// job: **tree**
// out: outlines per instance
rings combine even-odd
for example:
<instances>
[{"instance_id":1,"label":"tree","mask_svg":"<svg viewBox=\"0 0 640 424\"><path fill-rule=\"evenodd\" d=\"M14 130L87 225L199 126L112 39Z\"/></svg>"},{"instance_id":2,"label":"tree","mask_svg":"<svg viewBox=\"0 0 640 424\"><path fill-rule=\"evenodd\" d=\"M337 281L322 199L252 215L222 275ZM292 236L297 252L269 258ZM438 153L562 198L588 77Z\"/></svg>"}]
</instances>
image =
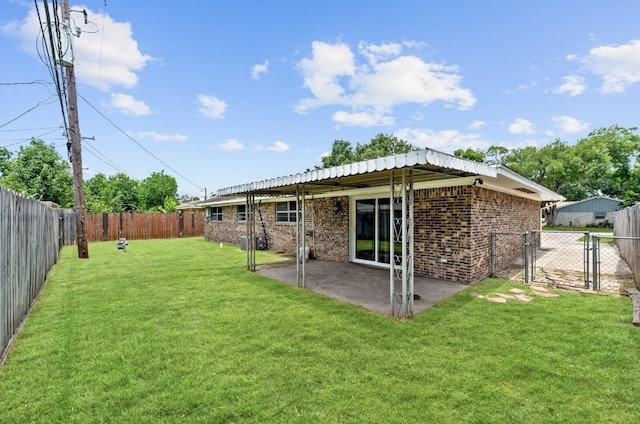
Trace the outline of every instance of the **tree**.
<instances>
[{"instance_id":1,"label":"tree","mask_svg":"<svg viewBox=\"0 0 640 424\"><path fill-rule=\"evenodd\" d=\"M458 149L454 151L454 156L473 161L483 163L485 160L485 153L480 149L467 148L466 150Z\"/></svg>"},{"instance_id":2,"label":"tree","mask_svg":"<svg viewBox=\"0 0 640 424\"><path fill-rule=\"evenodd\" d=\"M325 168L355 162L355 155L352 147L349 141L342 140L334 140L331 152L326 156L322 156L322 167Z\"/></svg>"},{"instance_id":3,"label":"tree","mask_svg":"<svg viewBox=\"0 0 640 424\"><path fill-rule=\"evenodd\" d=\"M412 150L416 150L416 148L409 143L394 136L378 133L368 144L357 144L354 152L356 161L360 161L402 153L406 153Z\"/></svg>"},{"instance_id":4,"label":"tree","mask_svg":"<svg viewBox=\"0 0 640 424\"><path fill-rule=\"evenodd\" d=\"M106 212L110 212L110 202L108 196L109 181L105 175L100 172L93 177L84 181L85 202L86 204L87 212L93 213Z\"/></svg>"},{"instance_id":5,"label":"tree","mask_svg":"<svg viewBox=\"0 0 640 424\"><path fill-rule=\"evenodd\" d=\"M73 207L73 181L69 164L58 154L53 145L46 145L43 141L33 138L28 146L21 146L19 151L13 160L8 159L5 151L2 155L4 161L0 160L3 168L2 177L0 181L3 185L16 191L43 201L51 201L64 208Z\"/></svg>"},{"instance_id":6,"label":"tree","mask_svg":"<svg viewBox=\"0 0 640 424\"><path fill-rule=\"evenodd\" d=\"M174 177L164 174L164 170L159 173L153 172L150 176L141 182L140 187L140 198L143 209L147 211L168 212L173 211L178 204L177 190L178 186Z\"/></svg>"},{"instance_id":7,"label":"tree","mask_svg":"<svg viewBox=\"0 0 640 424\"><path fill-rule=\"evenodd\" d=\"M10 164L12 156L11 152L6 148L4 147L0 147L0 180L5 174Z\"/></svg>"},{"instance_id":8,"label":"tree","mask_svg":"<svg viewBox=\"0 0 640 424\"><path fill-rule=\"evenodd\" d=\"M517 148L512 150L503 156L502 163L521 175L527 177L533 181L561 194L564 187L576 183L579 178L580 161L573 156L573 147L562 141L558 139L539 149L534 146L529 146L522 148Z\"/></svg>"},{"instance_id":9,"label":"tree","mask_svg":"<svg viewBox=\"0 0 640 424\"><path fill-rule=\"evenodd\" d=\"M349 141L341 140L335 140L332 147L330 154L322 158L322 167L324 168L356 162L396 154L404 153L418 149L409 143L394 136L382 134L378 134L366 144L357 144L354 149Z\"/></svg>"},{"instance_id":10,"label":"tree","mask_svg":"<svg viewBox=\"0 0 640 424\"><path fill-rule=\"evenodd\" d=\"M135 212L142 209L140 204L139 195L139 187L140 183L123 173L118 173L108 178L107 192L104 195L108 202L108 210L114 212Z\"/></svg>"}]
</instances>

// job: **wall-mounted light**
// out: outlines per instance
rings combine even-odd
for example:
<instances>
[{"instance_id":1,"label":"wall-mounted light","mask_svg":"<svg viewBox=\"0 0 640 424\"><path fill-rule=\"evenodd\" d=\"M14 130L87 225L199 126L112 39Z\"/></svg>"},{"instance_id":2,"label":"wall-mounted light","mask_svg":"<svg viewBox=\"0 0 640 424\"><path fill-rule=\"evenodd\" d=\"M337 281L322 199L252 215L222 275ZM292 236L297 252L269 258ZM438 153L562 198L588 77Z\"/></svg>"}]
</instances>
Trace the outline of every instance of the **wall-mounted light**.
<instances>
[{"instance_id":1,"label":"wall-mounted light","mask_svg":"<svg viewBox=\"0 0 640 424\"><path fill-rule=\"evenodd\" d=\"M333 208L333 212L336 214L340 212L342 206L340 200L335 200L334 203Z\"/></svg>"},{"instance_id":2,"label":"wall-mounted light","mask_svg":"<svg viewBox=\"0 0 640 424\"><path fill-rule=\"evenodd\" d=\"M482 185L483 183L483 182L482 178L476 178L473 183L472 185L474 186L478 185Z\"/></svg>"}]
</instances>

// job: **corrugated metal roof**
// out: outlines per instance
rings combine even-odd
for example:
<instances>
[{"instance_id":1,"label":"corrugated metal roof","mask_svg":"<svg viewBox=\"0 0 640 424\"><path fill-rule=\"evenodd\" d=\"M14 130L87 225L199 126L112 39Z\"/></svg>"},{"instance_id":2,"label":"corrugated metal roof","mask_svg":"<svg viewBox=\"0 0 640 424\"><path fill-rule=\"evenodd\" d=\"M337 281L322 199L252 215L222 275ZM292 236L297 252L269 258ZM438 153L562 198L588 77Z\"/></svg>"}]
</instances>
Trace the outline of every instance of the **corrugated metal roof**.
<instances>
[{"instance_id":1,"label":"corrugated metal roof","mask_svg":"<svg viewBox=\"0 0 640 424\"><path fill-rule=\"evenodd\" d=\"M345 187L369 187L388 183L388 171L381 175L384 171L410 168L415 171L414 180L424 181L476 175L490 177L496 177L498 173L494 166L467 160L444 153L429 149L425 149L355 163L326 168L239 185L221 189L216 192L220 196L236 195L251 192L258 193L283 192L287 189L295 189L296 185L305 184L305 190L328 191L338 186Z\"/></svg>"}]
</instances>

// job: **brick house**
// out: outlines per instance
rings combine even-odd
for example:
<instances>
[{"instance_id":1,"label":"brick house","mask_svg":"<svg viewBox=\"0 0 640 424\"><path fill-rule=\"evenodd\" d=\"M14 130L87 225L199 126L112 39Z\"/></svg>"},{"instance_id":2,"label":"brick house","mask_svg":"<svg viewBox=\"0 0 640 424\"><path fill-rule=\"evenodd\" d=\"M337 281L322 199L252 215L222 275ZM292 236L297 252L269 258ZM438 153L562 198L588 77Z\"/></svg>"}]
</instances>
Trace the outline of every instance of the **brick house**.
<instances>
[{"instance_id":1,"label":"brick house","mask_svg":"<svg viewBox=\"0 0 640 424\"><path fill-rule=\"evenodd\" d=\"M265 248L306 260L305 255L295 255L303 247L313 259L354 263L390 268L391 258L404 274L400 281L406 281L416 275L470 284L490 274L490 232L522 232L540 229L540 206L542 201L561 200L561 196L517 174L504 166L477 163L432 150L427 149L414 152L221 189L217 196L199 204L206 210L205 239L212 241L238 244L251 233L257 241L249 248ZM513 252L521 252L521 246L513 246Z\"/></svg>"}]
</instances>

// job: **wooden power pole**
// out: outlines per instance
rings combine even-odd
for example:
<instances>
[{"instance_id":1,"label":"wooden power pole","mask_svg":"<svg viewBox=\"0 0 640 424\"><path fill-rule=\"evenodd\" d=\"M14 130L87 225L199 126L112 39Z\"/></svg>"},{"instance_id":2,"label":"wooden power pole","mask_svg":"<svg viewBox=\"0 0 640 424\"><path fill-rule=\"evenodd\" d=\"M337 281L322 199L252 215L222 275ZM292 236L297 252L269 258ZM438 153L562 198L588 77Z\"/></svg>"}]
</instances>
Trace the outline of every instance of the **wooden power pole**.
<instances>
[{"instance_id":1,"label":"wooden power pole","mask_svg":"<svg viewBox=\"0 0 640 424\"><path fill-rule=\"evenodd\" d=\"M65 68L67 83L67 100L69 123L68 134L71 144L71 157L73 176L76 231L78 252L78 258L89 258L88 246L86 230L86 210L83 186L81 147L81 136L79 126L79 119L77 103L77 96L74 66L72 62L63 62L61 56L59 59ZM70 13L68 0L61 0L61 19L69 32Z\"/></svg>"}]
</instances>

